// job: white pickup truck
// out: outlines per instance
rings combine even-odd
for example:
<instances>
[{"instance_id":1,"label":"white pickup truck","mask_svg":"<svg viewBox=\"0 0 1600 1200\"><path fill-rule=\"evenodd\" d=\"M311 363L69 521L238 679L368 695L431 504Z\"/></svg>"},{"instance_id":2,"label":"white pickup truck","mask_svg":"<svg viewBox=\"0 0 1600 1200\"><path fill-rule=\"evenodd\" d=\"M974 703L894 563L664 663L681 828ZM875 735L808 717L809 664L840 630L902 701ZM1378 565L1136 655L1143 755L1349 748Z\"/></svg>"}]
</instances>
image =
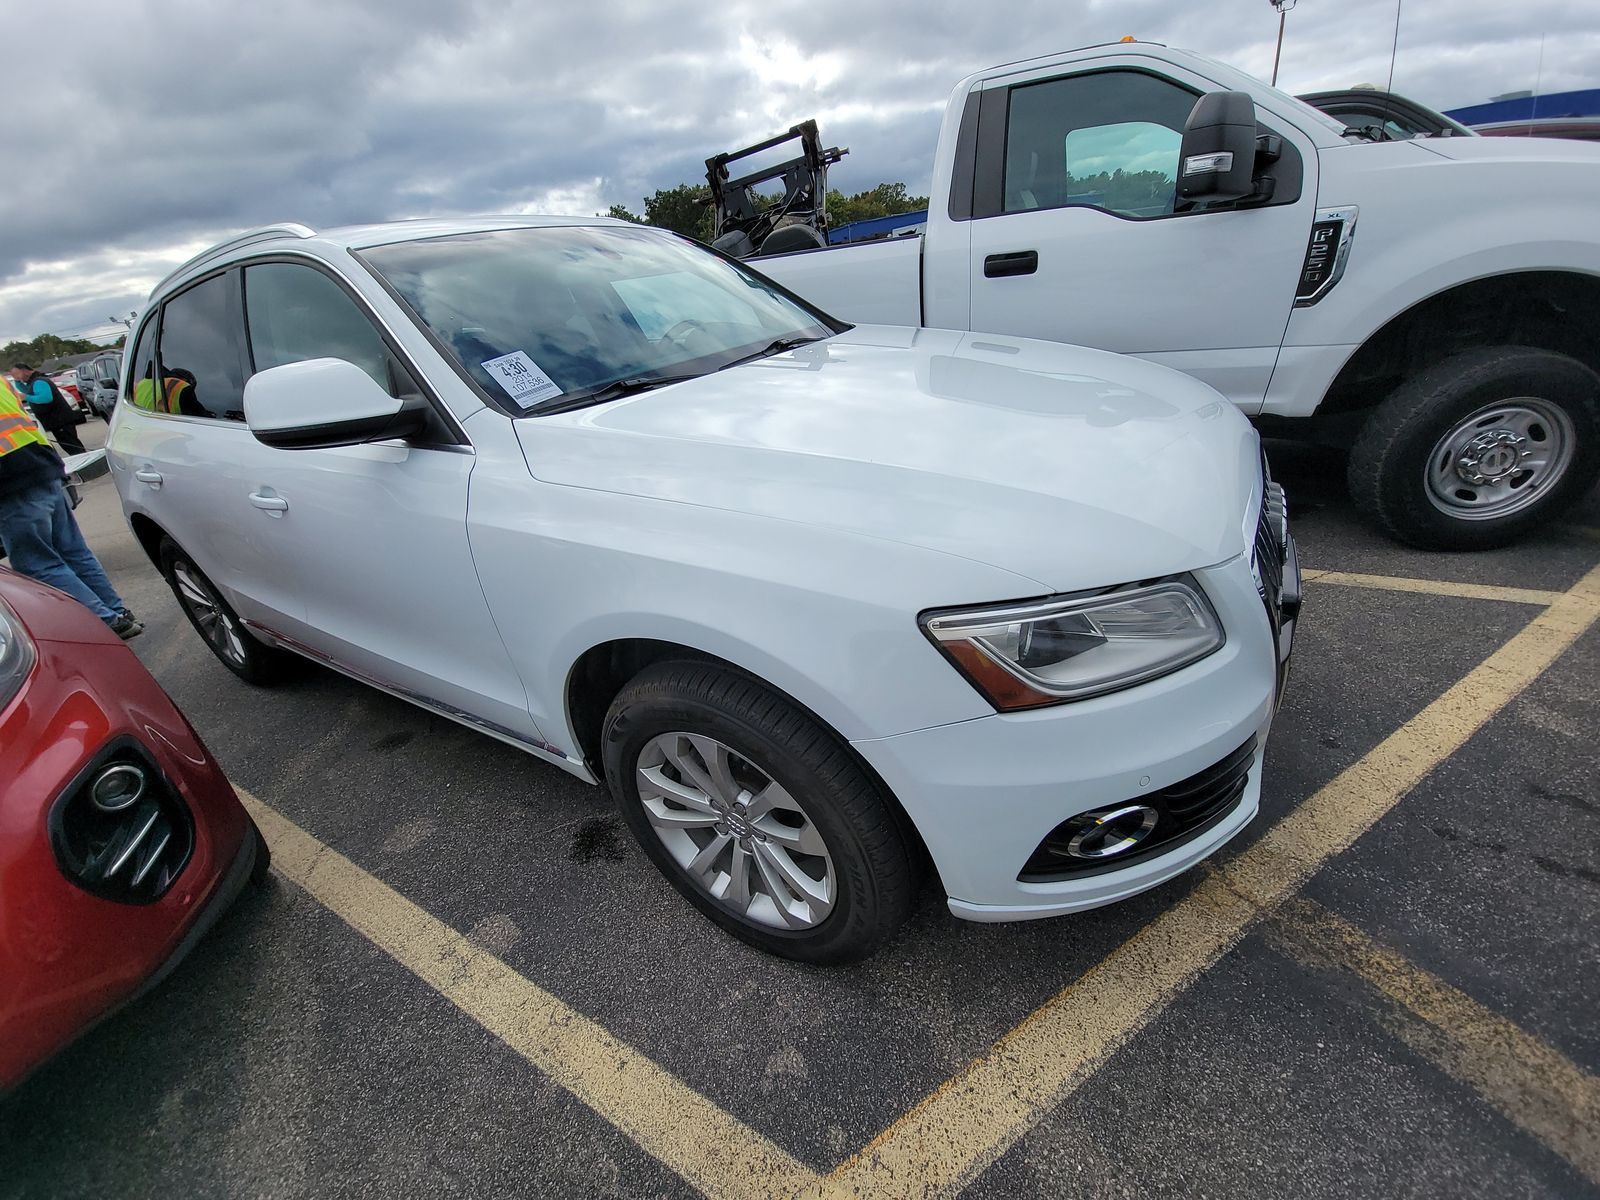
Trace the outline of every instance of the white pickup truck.
<instances>
[{"instance_id":1,"label":"white pickup truck","mask_svg":"<svg viewBox=\"0 0 1600 1200\"><path fill-rule=\"evenodd\" d=\"M1151 43L1113 43L990 68L960 81L950 97L934 163L930 210L920 235L784 254L757 253L760 271L829 312L852 321L938 327L1050 339L1128 353L1183 370L1218 389L1268 432L1349 445L1349 485L1357 507L1393 536L1422 547L1468 549L1505 544L1586 493L1600 470L1600 146L1556 140L1456 138L1374 142L1288 95L1221 63Z\"/></svg>"}]
</instances>

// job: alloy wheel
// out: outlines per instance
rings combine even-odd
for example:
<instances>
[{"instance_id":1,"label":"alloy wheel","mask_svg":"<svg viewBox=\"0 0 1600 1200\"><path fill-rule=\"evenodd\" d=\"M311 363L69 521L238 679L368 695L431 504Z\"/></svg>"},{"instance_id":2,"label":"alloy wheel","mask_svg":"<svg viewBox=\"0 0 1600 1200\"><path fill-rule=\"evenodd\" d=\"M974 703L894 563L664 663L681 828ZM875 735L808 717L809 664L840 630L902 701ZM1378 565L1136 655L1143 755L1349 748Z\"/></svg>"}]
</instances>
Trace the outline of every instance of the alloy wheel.
<instances>
[{"instance_id":1,"label":"alloy wheel","mask_svg":"<svg viewBox=\"0 0 1600 1200\"><path fill-rule=\"evenodd\" d=\"M175 562L171 568L179 597L192 618L202 636L218 655L238 667L246 666L246 651L242 634L235 619L207 582L182 562Z\"/></svg>"},{"instance_id":2,"label":"alloy wheel","mask_svg":"<svg viewBox=\"0 0 1600 1200\"><path fill-rule=\"evenodd\" d=\"M639 796L652 830L686 873L707 895L742 918L779 929L801 930L816 926L830 914L837 897L836 867L818 828L791 794L759 765L713 737L685 732L668 732L652 738L642 749L635 768Z\"/></svg>"}]
</instances>

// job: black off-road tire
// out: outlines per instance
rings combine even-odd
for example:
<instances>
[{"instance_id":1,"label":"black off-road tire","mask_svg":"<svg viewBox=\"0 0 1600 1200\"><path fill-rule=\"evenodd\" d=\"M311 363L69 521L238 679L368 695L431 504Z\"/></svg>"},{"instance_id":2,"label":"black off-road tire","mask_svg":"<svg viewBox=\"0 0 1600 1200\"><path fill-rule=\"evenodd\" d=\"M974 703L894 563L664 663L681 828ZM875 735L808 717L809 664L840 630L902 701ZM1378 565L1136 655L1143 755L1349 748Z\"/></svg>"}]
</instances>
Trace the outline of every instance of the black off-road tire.
<instances>
[{"instance_id":1,"label":"black off-road tire","mask_svg":"<svg viewBox=\"0 0 1600 1200\"><path fill-rule=\"evenodd\" d=\"M883 944L909 916L916 893L920 860L898 822L892 803L834 733L789 701L742 673L702 662L683 661L655 664L628 682L611 706L603 726L602 753L605 776L623 817L644 851L674 886L711 921L752 946L783 957L816 964L835 964L861 960ZM711 897L669 853L647 819L636 781L638 757L652 738L667 732L699 733L718 739L783 785L816 827L834 863L838 894L831 912L814 926L803 930L779 929L740 915Z\"/></svg>"},{"instance_id":2,"label":"black off-road tire","mask_svg":"<svg viewBox=\"0 0 1600 1200\"><path fill-rule=\"evenodd\" d=\"M240 622L236 612L185 551L169 537L163 537L158 553L160 567L182 611L202 640L220 662L238 677L256 686L270 686L283 680L290 672L296 661L292 654L259 641ZM238 637L239 653L235 657L220 649L185 597L179 579L180 570L200 585L227 620L232 622Z\"/></svg>"},{"instance_id":3,"label":"black off-road tire","mask_svg":"<svg viewBox=\"0 0 1600 1200\"><path fill-rule=\"evenodd\" d=\"M1506 545L1548 521L1586 493L1600 475L1600 376L1575 358L1531 347L1504 346L1460 352L1408 378L1371 414L1351 450L1348 467L1348 488L1359 512L1391 536L1419 548L1439 550L1480 550ZM1575 437L1574 453L1564 473L1527 507L1500 517L1472 521L1443 512L1430 497L1426 473L1434 447L1455 425L1483 407L1518 397L1534 397L1561 409L1571 421Z\"/></svg>"}]
</instances>

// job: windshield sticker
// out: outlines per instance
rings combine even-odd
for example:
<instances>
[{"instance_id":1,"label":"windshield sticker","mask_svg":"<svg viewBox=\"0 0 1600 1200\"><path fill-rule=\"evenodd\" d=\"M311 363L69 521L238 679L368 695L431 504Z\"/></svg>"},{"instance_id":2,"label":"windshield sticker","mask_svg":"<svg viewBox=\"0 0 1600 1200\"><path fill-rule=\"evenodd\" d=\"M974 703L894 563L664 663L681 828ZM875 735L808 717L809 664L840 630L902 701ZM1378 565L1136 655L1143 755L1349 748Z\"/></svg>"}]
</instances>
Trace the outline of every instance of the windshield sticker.
<instances>
[{"instance_id":1,"label":"windshield sticker","mask_svg":"<svg viewBox=\"0 0 1600 1200\"><path fill-rule=\"evenodd\" d=\"M562 388L556 384L533 361L524 351L519 351L481 362L482 367L497 379L513 400L525 407L562 394Z\"/></svg>"}]
</instances>

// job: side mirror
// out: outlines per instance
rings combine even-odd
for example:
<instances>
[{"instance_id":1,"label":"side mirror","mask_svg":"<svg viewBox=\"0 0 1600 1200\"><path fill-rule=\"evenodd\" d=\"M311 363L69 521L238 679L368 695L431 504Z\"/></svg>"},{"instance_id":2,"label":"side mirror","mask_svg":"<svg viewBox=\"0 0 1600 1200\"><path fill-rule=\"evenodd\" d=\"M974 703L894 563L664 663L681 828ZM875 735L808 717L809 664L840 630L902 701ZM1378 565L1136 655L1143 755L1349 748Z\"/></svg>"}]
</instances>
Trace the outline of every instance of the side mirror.
<instances>
[{"instance_id":1,"label":"side mirror","mask_svg":"<svg viewBox=\"0 0 1600 1200\"><path fill-rule=\"evenodd\" d=\"M1258 133L1253 101L1248 93L1223 91L1200 96L1186 122L1181 140L1177 197L1207 207L1236 202L1252 195Z\"/></svg>"},{"instance_id":2,"label":"side mirror","mask_svg":"<svg viewBox=\"0 0 1600 1200\"><path fill-rule=\"evenodd\" d=\"M321 358L273 367L257 373L246 382L243 401L246 421L254 436L265 445L287 449L322 448L413 436L423 430L427 414L390 395L362 369L343 359Z\"/></svg>"}]
</instances>

